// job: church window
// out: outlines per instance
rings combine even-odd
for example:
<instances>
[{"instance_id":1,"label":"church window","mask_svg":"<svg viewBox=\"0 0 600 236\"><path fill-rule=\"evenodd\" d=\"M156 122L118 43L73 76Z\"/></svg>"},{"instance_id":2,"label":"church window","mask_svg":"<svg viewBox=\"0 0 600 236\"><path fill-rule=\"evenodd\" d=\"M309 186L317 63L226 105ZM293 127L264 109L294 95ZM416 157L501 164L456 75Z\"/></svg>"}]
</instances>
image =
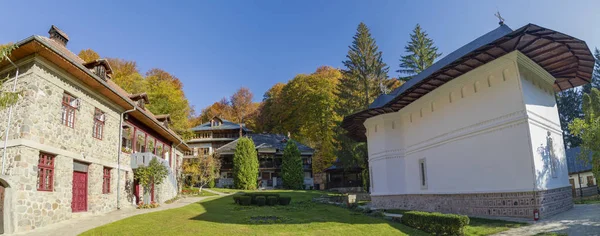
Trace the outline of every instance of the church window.
<instances>
[{"instance_id":1,"label":"church window","mask_svg":"<svg viewBox=\"0 0 600 236\"><path fill-rule=\"evenodd\" d=\"M419 160L419 166L420 180L419 178L421 189L427 189L427 184L426 167L426 163L424 158Z\"/></svg>"}]
</instances>

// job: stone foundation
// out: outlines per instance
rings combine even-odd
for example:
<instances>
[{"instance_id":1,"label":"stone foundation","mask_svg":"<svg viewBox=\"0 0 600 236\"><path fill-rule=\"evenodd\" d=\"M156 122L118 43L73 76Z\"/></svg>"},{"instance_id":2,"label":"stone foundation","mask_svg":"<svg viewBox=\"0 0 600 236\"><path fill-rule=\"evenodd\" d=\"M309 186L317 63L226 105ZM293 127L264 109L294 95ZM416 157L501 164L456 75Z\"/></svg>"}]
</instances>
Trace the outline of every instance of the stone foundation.
<instances>
[{"instance_id":1,"label":"stone foundation","mask_svg":"<svg viewBox=\"0 0 600 236\"><path fill-rule=\"evenodd\" d=\"M373 207L388 209L401 209L460 214L474 216L512 217L525 218L533 218L533 213L535 209L539 209L540 218L545 218L567 210L573 207L571 188L568 187L554 189L541 191L498 193L455 194L418 194L396 195L387 195L371 196Z\"/></svg>"}]
</instances>

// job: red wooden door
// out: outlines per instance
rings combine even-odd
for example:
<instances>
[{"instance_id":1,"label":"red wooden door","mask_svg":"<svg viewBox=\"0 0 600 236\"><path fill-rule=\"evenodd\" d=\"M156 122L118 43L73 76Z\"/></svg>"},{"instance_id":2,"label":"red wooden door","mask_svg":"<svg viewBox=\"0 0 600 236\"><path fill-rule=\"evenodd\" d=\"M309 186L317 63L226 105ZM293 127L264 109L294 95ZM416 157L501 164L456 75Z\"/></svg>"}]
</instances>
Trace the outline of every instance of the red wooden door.
<instances>
[{"instance_id":1,"label":"red wooden door","mask_svg":"<svg viewBox=\"0 0 600 236\"><path fill-rule=\"evenodd\" d=\"M4 234L4 227L3 229L4 221L4 217L3 219L4 211L4 203L5 187L0 184L0 234Z\"/></svg>"},{"instance_id":2,"label":"red wooden door","mask_svg":"<svg viewBox=\"0 0 600 236\"><path fill-rule=\"evenodd\" d=\"M138 204L143 200L140 197L140 187L139 182L138 180L134 180L134 195L136 199L136 204Z\"/></svg>"},{"instance_id":3,"label":"red wooden door","mask_svg":"<svg viewBox=\"0 0 600 236\"><path fill-rule=\"evenodd\" d=\"M87 211L87 173L74 171L73 174L73 181L72 212L80 212Z\"/></svg>"}]
</instances>

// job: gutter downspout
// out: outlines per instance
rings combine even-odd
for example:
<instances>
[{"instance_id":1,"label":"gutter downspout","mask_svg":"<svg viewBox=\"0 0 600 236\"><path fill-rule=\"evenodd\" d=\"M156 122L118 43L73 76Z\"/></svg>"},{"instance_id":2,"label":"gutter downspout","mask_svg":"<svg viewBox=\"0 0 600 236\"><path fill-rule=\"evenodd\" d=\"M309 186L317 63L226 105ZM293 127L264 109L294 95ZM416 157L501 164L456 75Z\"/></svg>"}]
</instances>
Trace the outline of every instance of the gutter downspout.
<instances>
[{"instance_id":1,"label":"gutter downspout","mask_svg":"<svg viewBox=\"0 0 600 236\"><path fill-rule=\"evenodd\" d=\"M122 144L123 126L123 116L128 113L135 111L137 107L135 106L134 105L133 109L125 111L124 112L120 114L119 129L120 133L119 131L118 151L118 158L117 179L117 209L120 209L120 171L121 173L120 166L121 155L122 151L121 148Z\"/></svg>"},{"instance_id":2,"label":"gutter downspout","mask_svg":"<svg viewBox=\"0 0 600 236\"><path fill-rule=\"evenodd\" d=\"M5 164L7 145L9 132L12 115L12 111L14 106L14 104L9 107L9 112L7 122L3 147L2 162L2 168L0 171L0 175L4 175ZM16 88L19 75L19 69L17 65L12 61L10 59L6 54L2 55L16 68L16 73L15 80L14 80L12 92L16 92Z\"/></svg>"}]
</instances>

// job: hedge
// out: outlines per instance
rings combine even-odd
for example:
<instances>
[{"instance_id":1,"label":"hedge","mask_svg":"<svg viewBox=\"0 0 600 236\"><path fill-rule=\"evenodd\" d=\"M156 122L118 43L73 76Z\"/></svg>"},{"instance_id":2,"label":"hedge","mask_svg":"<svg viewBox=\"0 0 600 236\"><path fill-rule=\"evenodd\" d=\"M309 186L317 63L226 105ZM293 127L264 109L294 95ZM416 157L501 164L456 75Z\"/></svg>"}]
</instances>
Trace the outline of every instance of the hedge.
<instances>
[{"instance_id":1,"label":"hedge","mask_svg":"<svg viewBox=\"0 0 600 236\"><path fill-rule=\"evenodd\" d=\"M289 205L291 201L291 197L280 197L279 200L279 204L282 205Z\"/></svg>"},{"instance_id":2,"label":"hedge","mask_svg":"<svg viewBox=\"0 0 600 236\"><path fill-rule=\"evenodd\" d=\"M247 206L251 205L251 200L252 200L250 196L240 196L239 199L239 204L242 205Z\"/></svg>"},{"instance_id":3,"label":"hedge","mask_svg":"<svg viewBox=\"0 0 600 236\"><path fill-rule=\"evenodd\" d=\"M266 204L270 206L273 206L277 204L279 199L278 197L274 196L268 196L267 199Z\"/></svg>"},{"instance_id":4,"label":"hedge","mask_svg":"<svg viewBox=\"0 0 600 236\"><path fill-rule=\"evenodd\" d=\"M233 196L234 203L238 204L241 202L239 201L241 196Z\"/></svg>"},{"instance_id":5,"label":"hedge","mask_svg":"<svg viewBox=\"0 0 600 236\"><path fill-rule=\"evenodd\" d=\"M256 199L256 197L261 196L265 197L266 198L270 196L275 196L273 197L279 198L280 195L276 193L245 193L242 195L251 197L251 203L253 204L257 204Z\"/></svg>"},{"instance_id":6,"label":"hedge","mask_svg":"<svg viewBox=\"0 0 600 236\"><path fill-rule=\"evenodd\" d=\"M410 211L404 213L401 219L401 222L406 225L415 228L431 233L435 233L437 235L464 235L464 227L468 225L470 221L468 217L463 215L449 214L444 214L436 212L431 213L429 212Z\"/></svg>"},{"instance_id":7,"label":"hedge","mask_svg":"<svg viewBox=\"0 0 600 236\"><path fill-rule=\"evenodd\" d=\"M263 196L258 196L255 198L256 204L256 205L260 206L264 206L266 203L266 198Z\"/></svg>"}]
</instances>

